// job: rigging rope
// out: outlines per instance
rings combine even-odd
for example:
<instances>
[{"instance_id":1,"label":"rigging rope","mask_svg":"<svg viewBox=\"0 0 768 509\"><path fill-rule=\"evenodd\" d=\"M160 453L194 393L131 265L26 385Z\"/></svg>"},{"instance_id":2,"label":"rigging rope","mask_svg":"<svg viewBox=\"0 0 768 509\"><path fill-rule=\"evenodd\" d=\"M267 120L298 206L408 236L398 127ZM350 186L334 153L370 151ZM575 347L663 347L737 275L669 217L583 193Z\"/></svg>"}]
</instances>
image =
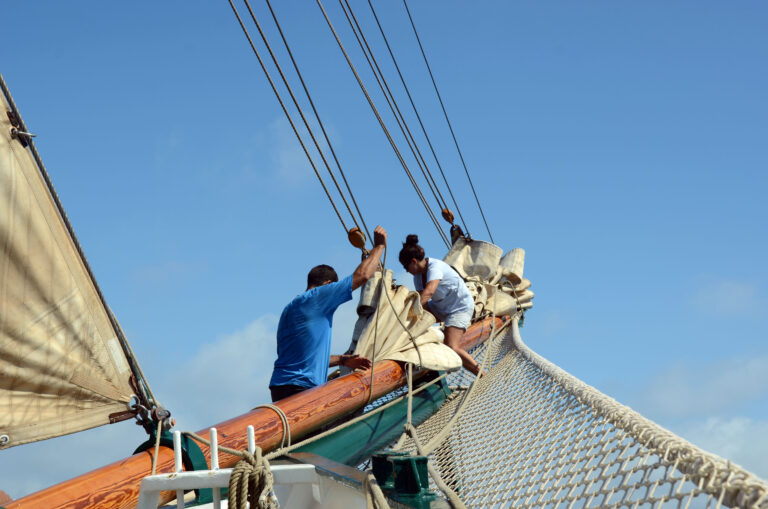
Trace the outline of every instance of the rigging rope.
<instances>
[{"instance_id":1,"label":"rigging rope","mask_svg":"<svg viewBox=\"0 0 768 509\"><path fill-rule=\"evenodd\" d=\"M356 227L359 229L360 225L357 220L342 190L308 121L294 94L292 89L262 29L248 0L244 0L247 9L262 39L290 97L300 116L312 140L317 151L348 211ZM352 194L347 183L347 188L351 196ZM306 87L304 87L305 92L308 94ZM302 84L305 84L302 78ZM298 73L297 65L296 69ZM315 109L316 117L317 113Z\"/></svg>"},{"instance_id":2,"label":"rigging rope","mask_svg":"<svg viewBox=\"0 0 768 509\"><path fill-rule=\"evenodd\" d=\"M316 165L309 152L292 118L291 117L281 96L259 53L232 0L227 0L232 9L236 17L241 28L258 60L261 67L282 109L294 132L318 179L329 201L344 229L347 234L348 229L329 191L318 170Z\"/></svg>"},{"instance_id":3,"label":"rigging rope","mask_svg":"<svg viewBox=\"0 0 768 509\"><path fill-rule=\"evenodd\" d=\"M367 235L369 239L373 239L369 231L354 195L346 178L345 174L318 112L296 61L279 22L278 21L270 0L265 0L280 36L284 44L293 66L304 90L324 137L350 196Z\"/></svg>"},{"instance_id":4,"label":"rigging rope","mask_svg":"<svg viewBox=\"0 0 768 509\"><path fill-rule=\"evenodd\" d=\"M417 119L433 156L443 178L443 179L464 227L465 232L469 235L469 230L442 167L430 138L413 99L396 59L379 19L372 2L368 0L368 4L381 34L394 65Z\"/></svg>"},{"instance_id":5,"label":"rigging rope","mask_svg":"<svg viewBox=\"0 0 768 509\"><path fill-rule=\"evenodd\" d=\"M449 240L440 227L436 217L430 208L424 196L409 169L408 166L396 145L392 136L374 104L355 67L341 41L321 1L322 0L315 0L320 9L336 41L357 81L382 129L419 197L447 247L451 246Z\"/></svg>"},{"instance_id":6,"label":"rigging rope","mask_svg":"<svg viewBox=\"0 0 768 509\"><path fill-rule=\"evenodd\" d=\"M402 113L382 71L348 1L344 0L339 0L340 5L371 70L399 127L414 158L437 202L440 210L447 208L447 204L440 191L434 178L431 173L414 137Z\"/></svg>"},{"instance_id":7,"label":"rigging rope","mask_svg":"<svg viewBox=\"0 0 768 509\"><path fill-rule=\"evenodd\" d=\"M478 197L467 167L465 160L461 151L454 131L451 124L441 96L438 89L437 85L422 44L409 9L407 4L407 0L402 0L419 46L422 55L427 68L436 93L450 131L472 190L474 196L490 238L491 242L495 243L490 230L481 204Z\"/></svg>"}]
</instances>

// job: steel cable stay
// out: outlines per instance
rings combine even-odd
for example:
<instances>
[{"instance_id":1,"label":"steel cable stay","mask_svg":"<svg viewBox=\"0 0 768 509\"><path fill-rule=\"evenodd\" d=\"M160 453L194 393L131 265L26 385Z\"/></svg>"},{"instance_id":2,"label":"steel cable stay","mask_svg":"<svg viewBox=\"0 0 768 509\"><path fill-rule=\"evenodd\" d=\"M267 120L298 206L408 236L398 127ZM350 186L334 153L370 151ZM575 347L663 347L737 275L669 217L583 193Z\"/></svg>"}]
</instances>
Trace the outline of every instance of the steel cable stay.
<instances>
[{"instance_id":1,"label":"steel cable stay","mask_svg":"<svg viewBox=\"0 0 768 509\"><path fill-rule=\"evenodd\" d=\"M330 192L322 178L313 159L310 154L275 84L241 17L237 9L232 0L227 0L230 6L261 67L284 113L306 156L309 161L316 176L341 224L347 235L349 231L343 218L336 205Z\"/></svg>"},{"instance_id":2,"label":"steel cable stay","mask_svg":"<svg viewBox=\"0 0 768 509\"><path fill-rule=\"evenodd\" d=\"M467 235L471 234L470 233L465 220L451 188L427 131L399 66L396 58L387 38L371 0L368 0L368 4L381 34L388 51L414 112L434 159L440 171L441 175L463 225Z\"/></svg>"},{"instance_id":3,"label":"steel cable stay","mask_svg":"<svg viewBox=\"0 0 768 509\"><path fill-rule=\"evenodd\" d=\"M316 137L298 101L288 80L283 71L261 26L254 13L248 0L243 0L246 7L276 68L291 99L302 120L307 131L342 200L356 227L360 230L360 225L346 198ZM358 207L358 213L367 233L368 231ZM347 183L347 188L354 202L354 197ZM319 117L315 109L315 113L319 121ZM304 87L305 92L308 94L306 87ZM330 142L326 136L329 146ZM302 84L305 84L302 78Z\"/></svg>"},{"instance_id":4,"label":"steel cable stay","mask_svg":"<svg viewBox=\"0 0 768 509\"><path fill-rule=\"evenodd\" d=\"M451 246L448 238L440 227L437 219L428 204L425 198L408 167L392 136L372 100L370 96L336 31L321 1L322 0L315 0L322 13L336 41L357 81L382 129L403 168L407 175L433 223L447 247Z\"/></svg>"},{"instance_id":5,"label":"steel cable stay","mask_svg":"<svg viewBox=\"0 0 768 509\"><path fill-rule=\"evenodd\" d=\"M404 5L411 25L427 68L437 96L453 139L476 201L491 241L495 243L488 225L482 206L478 197L467 167L466 163L460 148L454 131L451 124L441 96L438 89L437 85L422 44L409 9L407 4L407 0L403 0Z\"/></svg>"},{"instance_id":6,"label":"steel cable stay","mask_svg":"<svg viewBox=\"0 0 768 509\"><path fill-rule=\"evenodd\" d=\"M270 0L265 0L291 61L316 118L340 174L348 191L362 224L369 239L373 238L370 233L366 224L355 197L348 182L345 174L322 121L296 61L272 6Z\"/></svg>"},{"instance_id":7,"label":"steel cable stay","mask_svg":"<svg viewBox=\"0 0 768 509\"><path fill-rule=\"evenodd\" d=\"M418 166L438 204L439 209L447 208L447 204L432 175L423 156L390 88L367 40L356 18L348 1L344 0L339 0L340 5L371 70L372 71L390 109L414 157Z\"/></svg>"}]
</instances>

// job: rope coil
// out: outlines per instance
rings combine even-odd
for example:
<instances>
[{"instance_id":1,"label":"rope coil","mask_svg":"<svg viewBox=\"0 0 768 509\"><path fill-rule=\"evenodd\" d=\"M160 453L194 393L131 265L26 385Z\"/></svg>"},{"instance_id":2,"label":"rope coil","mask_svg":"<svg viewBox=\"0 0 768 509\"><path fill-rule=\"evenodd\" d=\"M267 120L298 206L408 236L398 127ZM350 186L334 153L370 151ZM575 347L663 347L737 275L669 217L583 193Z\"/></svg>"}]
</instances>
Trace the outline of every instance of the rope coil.
<instances>
[{"instance_id":1,"label":"rope coil","mask_svg":"<svg viewBox=\"0 0 768 509\"><path fill-rule=\"evenodd\" d=\"M242 451L242 458L235 466L232 471L229 483L229 507L236 509L256 508L263 509L279 509L279 504L273 490L274 479L268 461L262 454L261 448L256 447L254 455L247 451Z\"/></svg>"},{"instance_id":2,"label":"rope coil","mask_svg":"<svg viewBox=\"0 0 768 509\"><path fill-rule=\"evenodd\" d=\"M260 408L267 408L275 411L278 415L281 421L283 428L283 434L281 438L281 442L280 449L291 446L291 436L290 423L286 415L283 410L275 405L271 404L262 404L264 405L259 405L253 408L253 410Z\"/></svg>"}]
</instances>

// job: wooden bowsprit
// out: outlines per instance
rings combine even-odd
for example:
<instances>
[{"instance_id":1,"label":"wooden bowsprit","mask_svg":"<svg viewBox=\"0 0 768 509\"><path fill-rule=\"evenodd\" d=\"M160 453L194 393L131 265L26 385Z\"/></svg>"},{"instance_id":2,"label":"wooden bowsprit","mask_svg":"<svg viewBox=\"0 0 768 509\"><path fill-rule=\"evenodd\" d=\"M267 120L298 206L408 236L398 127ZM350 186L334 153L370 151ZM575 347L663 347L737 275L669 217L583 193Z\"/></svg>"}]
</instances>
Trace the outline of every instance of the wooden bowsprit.
<instances>
[{"instance_id":1,"label":"wooden bowsprit","mask_svg":"<svg viewBox=\"0 0 768 509\"><path fill-rule=\"evenodd\" d=\"M137 504L140 484L143 478L151 474L153 451L145 451L4 505L6 509L104 508L109 509L133 508ZM289 421L293 443L320 427L363 407L368 401L371 384L371 369L344 376L277 402ZM266 452L279 446L283 435L283 426L276 412L267 408L259 408L215 425L219 433L219 445L243 451L248 446L245 430L250 424L254 427L256 444ZM394 361L376 362L373 372L373 400L382 396L406 384L406 375L403 366ZM492 330L492 319L486 319L472 325L461 340L463 348L470 348L488 339ZM157 459L157 473L172 473L175 469L174 455L172 449L161 447ZM221 452L219 458L220 468L231 468L241 458ZM161 503L173 500L176 494L166 492L160 497ZM210 463L210 450L205 444L199 444L206 458ZM506 319L496 318L496 327L500 327ZM197 433L204 436L209 432L207 428Z\"/></svg>"}]
</instances>

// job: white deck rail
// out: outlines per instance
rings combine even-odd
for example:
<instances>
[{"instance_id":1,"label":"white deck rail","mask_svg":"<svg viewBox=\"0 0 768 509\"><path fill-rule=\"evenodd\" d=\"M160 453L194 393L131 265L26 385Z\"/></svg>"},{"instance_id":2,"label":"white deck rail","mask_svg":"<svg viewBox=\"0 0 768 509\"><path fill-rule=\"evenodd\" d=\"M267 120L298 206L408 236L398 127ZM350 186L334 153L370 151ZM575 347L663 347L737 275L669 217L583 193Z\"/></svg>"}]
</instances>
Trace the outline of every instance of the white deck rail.
<instances>
[{"instance_id":1,"label":"white deck rail","mask_svg":"<svg viewBox=\"0 0 768 509\"><path fill-rule=\"evenodd\" d=\"M173 435L175 466L175 472L171 474L161 474L144 477L141 484L137 509L154 509L158 507L160 492L165 491L177 491L177 509L184 509L184 490L213 488L213 508L218 509L222 507L220 489L228 486L232 469L219 469L217 432L215 428L210 428L211 450L211 470L183 471L182 464L182 458L181 435L180 431L174 431ZM293 464L289 465L273 465L271 468L276 485L317 484L317 478L315 467L309 464ZM247 426L248 449L252 454L255 450L254 426Z\"/></svg>"}]
</instances>

